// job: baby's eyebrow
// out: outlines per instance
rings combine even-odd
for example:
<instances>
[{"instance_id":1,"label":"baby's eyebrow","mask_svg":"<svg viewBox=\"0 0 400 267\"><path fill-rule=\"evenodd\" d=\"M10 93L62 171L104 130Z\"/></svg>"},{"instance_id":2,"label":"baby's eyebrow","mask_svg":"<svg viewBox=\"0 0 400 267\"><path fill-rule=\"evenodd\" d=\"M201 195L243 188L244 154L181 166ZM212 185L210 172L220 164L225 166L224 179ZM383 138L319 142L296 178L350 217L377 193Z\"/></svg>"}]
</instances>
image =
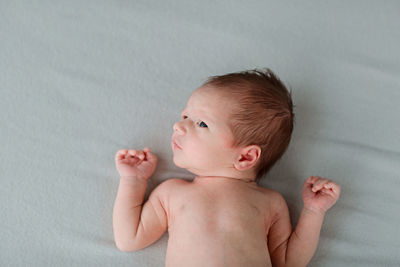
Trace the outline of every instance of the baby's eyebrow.
<instances>
[{"instance_id":1,"label":"baby's eyebrow","mask_svg":"<svg viewBox=\"0 0 400 267\"><path fill-rule=\"evenodd\" d=\"M212 122L210 123L214 124L214 121L209 117L204 114L200 114L200 118L203 119L203 118L208 122ZM183 113L187 112L186 111L186 109L181 112L181 116L183 116Z\"/></svg>"}]
</instances>

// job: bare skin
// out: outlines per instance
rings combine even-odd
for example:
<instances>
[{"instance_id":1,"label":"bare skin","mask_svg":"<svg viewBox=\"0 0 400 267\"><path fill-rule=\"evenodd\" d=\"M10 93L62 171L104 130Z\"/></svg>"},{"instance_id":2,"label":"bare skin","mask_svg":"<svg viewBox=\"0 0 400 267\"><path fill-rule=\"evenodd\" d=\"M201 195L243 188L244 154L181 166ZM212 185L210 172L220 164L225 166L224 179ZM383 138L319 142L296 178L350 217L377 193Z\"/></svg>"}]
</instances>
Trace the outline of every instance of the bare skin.
<instances>
[{"instance_id":1,"label":"bare skin","mask_svg":"<svg viewBox=\"0 0 400 267\"><path fill-rule=\"evenodd\" d=\"M173 196L166 197L169 201L168 226L169 237L166 260L166 266L271 266L266 237L271 223L272 204L273 200L268 197L274 195L253 183L247 183L236 179L209 177L197 177L191 182L177 182L177 189L172 191Z\"/></svg>"},{"instance_id":2,"label":"bare skin","mask_svg":"<svg viewBox=\"0 0 400 267\"><path fill-rule=\"evenodd\" d=\"M153 173L157 164L157 158L147 147L143 150L122 149L117 152L115 158L116 166L121 178L113 213L113 226L116 245L122 251L138 251L157 241L168 229L169 237L165 266L306 266L311 259L316 249L325 212L334 205L340 195L340 186L330 180L316 176L309 176L304 183L302 196L304 204L296 228L292 229L288 208L284 199L278 192L259 186L254 181L255 177L254 168L262 150L257 146L232 147L233 138L227 126L228 115L226 111L234 105L228 98L218 94L211 88L198 88L189 99L187 106L182 113L182 120L174 124L174 131L171 144L174 154L173 161L177 166L188 170L196 175L192 183L181 179L168 179L153 190L148 199L144 202L147 181Z\"/></svg>"}]
</instances>

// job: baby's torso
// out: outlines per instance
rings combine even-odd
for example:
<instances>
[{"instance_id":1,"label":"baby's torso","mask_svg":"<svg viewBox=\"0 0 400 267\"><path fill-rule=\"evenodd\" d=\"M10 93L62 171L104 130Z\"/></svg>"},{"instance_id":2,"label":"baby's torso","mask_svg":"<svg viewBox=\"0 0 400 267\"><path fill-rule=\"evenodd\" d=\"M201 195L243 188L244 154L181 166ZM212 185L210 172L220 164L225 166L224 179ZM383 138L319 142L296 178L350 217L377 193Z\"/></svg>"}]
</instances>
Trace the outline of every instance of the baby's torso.
<instances>
[{"instance_id":1,"label":"baby's torso","mask_svg":"<svg viewBox=\"0 0 400 267\"><path fill-rule=\"evenodd\" d=\"M168 230L169 236L166 260L166 266L206 266L210 267L217 266L271 266L267 245L267 233L270 225L271 211L267 190L256 185L241 184L241 182L217 183L199 183L183 181L179 184L179 188L170 194L168 198Z\"/></svg>"}]
</instances>

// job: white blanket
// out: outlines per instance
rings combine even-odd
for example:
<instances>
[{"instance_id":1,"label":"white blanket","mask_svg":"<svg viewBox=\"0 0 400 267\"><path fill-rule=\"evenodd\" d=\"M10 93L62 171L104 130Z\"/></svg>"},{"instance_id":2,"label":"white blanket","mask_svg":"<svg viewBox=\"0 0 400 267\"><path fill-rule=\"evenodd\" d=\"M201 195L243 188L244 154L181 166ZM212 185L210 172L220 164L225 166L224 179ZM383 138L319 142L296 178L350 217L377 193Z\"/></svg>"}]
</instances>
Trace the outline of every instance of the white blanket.
<instances>
[{"instance_id":1,"label":"white blanket","mask_svg":"<svg viewBox=\"0 0 400 267\"><path fill-rule=\"evenodd\" d=\"M293 91L296 121L292 141L287 152L260 184L280 192L287 200L294 227L302 207L301 194L303 181L310 175L327 177L342 185L341 198L325 217L318 248L309 266L339 267L344 266L400 266L400 215L399 211L400 161L400 87L400 5L398 1L118 1L25 1L0 2L0 266L164 266L168 234L140 252L122 253L114 245L112 227L112 210L119 179L114 163L114 155L119 148L143 148L148 145L159 158L157 169L147 188L147 194L164 180L174 177L192 179L194 175L173 165L170 143L172 128L192 91L202 84L209 76L256 68L270 67Z\"/></svg>"}]
</instances>

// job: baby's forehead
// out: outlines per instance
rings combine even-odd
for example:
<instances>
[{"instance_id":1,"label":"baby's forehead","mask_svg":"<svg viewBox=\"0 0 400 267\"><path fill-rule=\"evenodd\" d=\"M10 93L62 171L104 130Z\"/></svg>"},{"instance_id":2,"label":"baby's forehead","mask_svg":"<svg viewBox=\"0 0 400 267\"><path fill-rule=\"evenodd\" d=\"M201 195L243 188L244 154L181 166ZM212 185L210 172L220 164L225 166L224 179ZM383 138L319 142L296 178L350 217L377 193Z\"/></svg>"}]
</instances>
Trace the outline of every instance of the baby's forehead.
<instances>
[{"instance_id":1,"label":"baby's forehead","mask_svg":"<svg viewBox=\"0 0 400 267\"><path fill-rule=\"evenodd\" d=\"M220 120L224 120L228 119L229 115L233 109L233 102L230 98L225 95L218 92L218 91L207 88L200 88L195 90L189 98L186 105L185 110L193 110L200 113L204 113L204 115L220 119Z\"/></svg>"},{"instance_id":2,"label":"baby's forehead","mask_svg":"<svg viewBox=\"0 0 400 267\"><path fill-rule=\"evenodd\" d=\"M233 96L229 94L225 91L220 89L221 88L210 86L204 86L196 89L188 99L188 103L191 102L199 102L212 108L219 107L222 105L232 105L236 102Z\"/></svg>"}]
</instances>

